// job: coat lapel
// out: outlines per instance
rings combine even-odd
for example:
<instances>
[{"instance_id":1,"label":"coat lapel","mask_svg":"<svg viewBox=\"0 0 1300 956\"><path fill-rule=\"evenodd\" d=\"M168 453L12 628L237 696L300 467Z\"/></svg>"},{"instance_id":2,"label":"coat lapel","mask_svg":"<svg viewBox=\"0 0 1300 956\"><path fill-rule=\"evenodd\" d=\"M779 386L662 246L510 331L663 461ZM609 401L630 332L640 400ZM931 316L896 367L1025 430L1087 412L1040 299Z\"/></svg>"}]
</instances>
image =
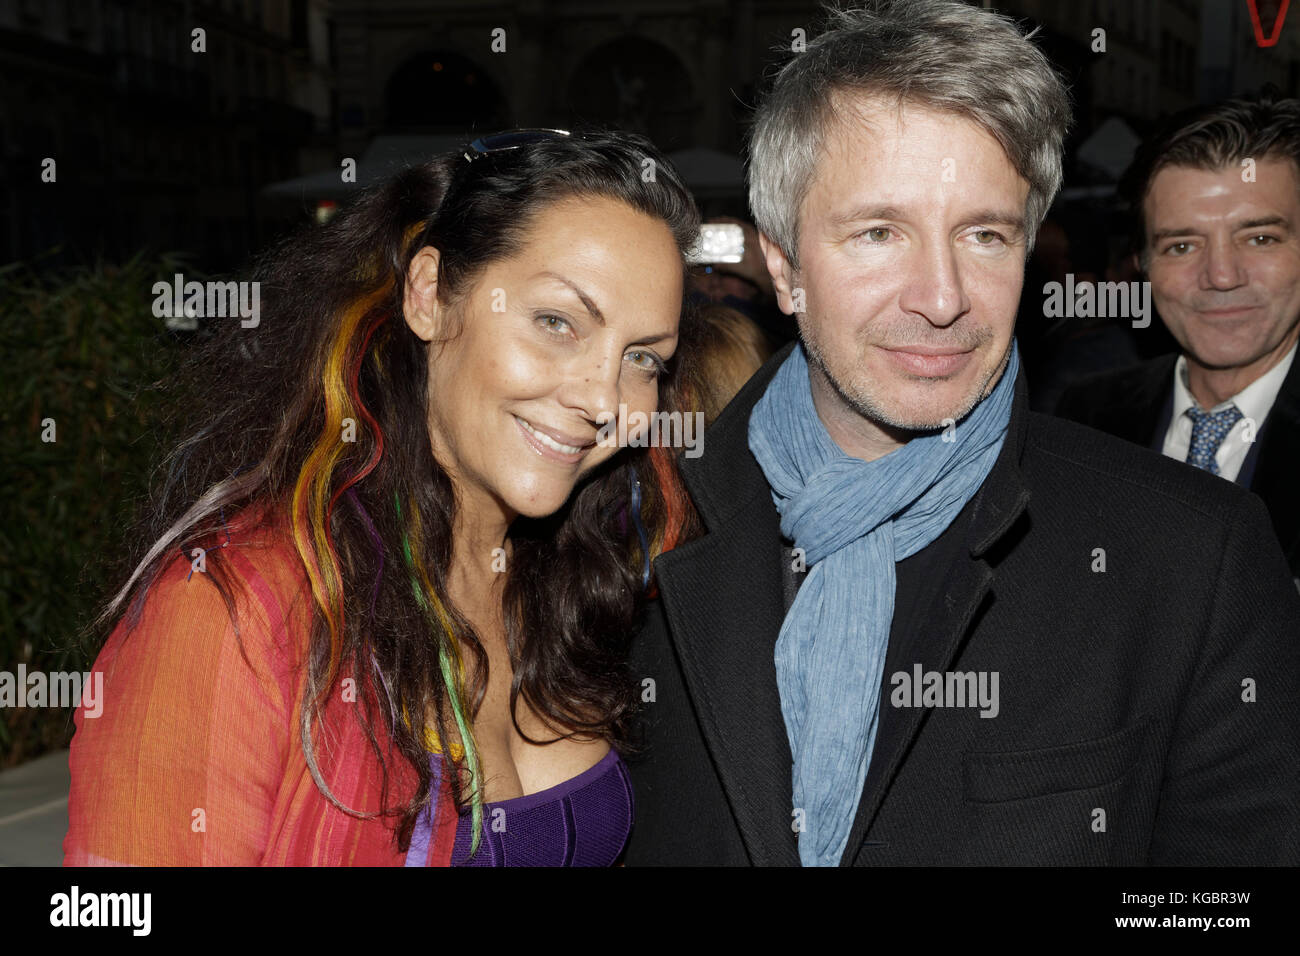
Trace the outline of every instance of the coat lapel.
<instances>
[{"instance_id":1,"label":"coat lapel","mask_svg":"<svg viewBox=\"0 0 1300 956\"><path fill-rule=\"evenodd\" d=\"M1119 383L1113 396L1099 413L1095 427L1137 444L1159 450L1163 442L1163 434L1157 434L1166 402L1172 393L1174 363L1177 355L1160 357L1137 367Z\"/></svg>"},{"instance_id":2,"label":"coat lapel","mask_svg":"<svg viewBox=\"0 0 1300 956\"><path fill-rule=\"evenodd\" d=\"M703 455L696 459L679 459L683 477L709 533L661 556L655 566L670 632L701 729L751 862L756 865L799 865L792 821L792 761L775 679L774 650L784 615L781 570L775 559L780 543L779 518L762 472L748 448L748 415L792 347L785 347L754 375L705 435Z\"/></svg>"},{"instance_id":3,"label":"coat lapel","mask_svg":"<svg viewBox=\"0 0 1300 956\"><path fill-rule=\"evenodd\" d=\"M1295 573L1300 573L1300 524L1300 493L1297 489L1297 477L1300 473L1300 356L1293 362L1261 431L1259 452L1251 489L1263 499L1269 511L1277 535Z\"/></svg>"},{"instance_id":4,"label":"coat lapel","mask_svg":"<svg viewBox=\"0 0 1300 956\"><path fill-rule=\"evenodd\" d=\"M880 723L863 793L840 865L853 866L864 847L864 841L901 762L929 715L929 707L889 707L889 674L921 664L923 672L949 670L995 578L987 553L1005 536L1028 505L1029 494L1021 479L1019 467L1027 425L1028 401L1024 372L1017 377L1007 437L994 466L977 492L966 534L966 545L944 582L942 599L920 627L909 630L895 622L890 639L882 681Z\"/></svg>"},{"instance_id":5,"label":"coat lapel","mask_svg":"<svg viewBox=\"0 0 1300 956\"><path fill-rule=\"evenodd\" d=\"M791 755L779 701L773 658L782 618L780 571L774 560L755 560L773 555L778 524L752 515L748 521L734 523L661 557L657 565L665 608L686 683L708 747L751 862L757 865L799 865L791 815ZM760 512L762 500L753 503Z\"/></svg>"},{"instance_id":6,"label":"coat lapel","mask_svg":"<svg viewBox=\"0 0 1300 956\"><path fill-rule=\"evenodd\" d=\"M757 373L705 435L705 453L697 460L681 459L682 474L709 533L661 556L655 566L669 629L703 734L752 864L798 866L797 844L792 827L792 760L775 678L774 650L784 616L779 520L766 480L748 448L748 416L791 347L786 347ZM919 662L927 670L947 670L995 577L986 555L1022 514L1029 498L1018 471L1029 409L1023 371L1018 378L1007 440L988 478L977 494L962 555L945 585L942 610L927 627L908 633L901 627L891 633L885 672ZM885 688L880 728L866 782L842 863L852 865L902 759L924 723L926 708L888 708Z\"/></svg>"}]
</instances>

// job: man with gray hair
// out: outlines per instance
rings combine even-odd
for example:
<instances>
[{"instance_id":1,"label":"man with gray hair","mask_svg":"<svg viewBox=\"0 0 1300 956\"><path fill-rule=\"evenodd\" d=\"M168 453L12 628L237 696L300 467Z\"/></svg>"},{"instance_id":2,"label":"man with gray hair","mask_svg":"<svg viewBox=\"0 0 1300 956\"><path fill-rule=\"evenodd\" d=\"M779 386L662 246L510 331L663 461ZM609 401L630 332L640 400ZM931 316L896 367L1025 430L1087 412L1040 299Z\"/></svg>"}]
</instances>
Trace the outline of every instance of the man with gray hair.
<instances>
[{"instance_id":1,"label":"man with gray hair","mask_svg":"<svg viewBox=\"0 0 1300 956\"><path fill-rule=\"evenodd\" d=\"M1244 490L1098 432L1029 412L1013 331L1027 250L1059 186L1069 98L1045 57L1006 17L952 0L881 0L831 14L824 28L782 69L754 119L749 194L780 307L796 317L801 335L751 379L709 430L706 455L680 464L706 532L656 561L659 594L633 647L633 667L645 690L643 757L630 763L638 811L627 864L832 865L927 864L1279 864L1300 862L1300 606L1264 507Z\"/></svg>"}]
</instances>

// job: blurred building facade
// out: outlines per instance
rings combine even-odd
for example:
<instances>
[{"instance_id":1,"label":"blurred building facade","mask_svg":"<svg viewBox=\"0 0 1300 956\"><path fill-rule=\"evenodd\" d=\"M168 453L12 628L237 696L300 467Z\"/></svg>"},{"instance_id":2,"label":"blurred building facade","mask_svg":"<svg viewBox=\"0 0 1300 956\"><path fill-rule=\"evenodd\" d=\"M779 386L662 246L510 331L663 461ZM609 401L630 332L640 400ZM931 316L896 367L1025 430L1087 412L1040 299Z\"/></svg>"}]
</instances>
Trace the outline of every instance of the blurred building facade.
<instances>
[{"instance_id":1,"label":"blurred building facade","mask_svg":"<svg viewBox=\"0 0 1300 956\"><path fill-rule=\"evenodd\" d=\"M339 44L338 78L342 148L356 150L378 132L453 132L509 126L551 126L584 121L607 123L647 134L665 151L694 146L739 150L742 117L753 101L754 81L769 58L769 47L800 27L810 36L817 11L816 3L749 0L628 0L598 5L580 0L524 0L512 4L466 0L335 0L333 6Z\"/></svg>"},{"instance_id":2,"label":"blurred building facade","mask_svg":"<svg viewBox=\"0 0 1300 956\"><path fill-rule=\"evenodd\" d=\"M267 186L338 171L342 159L362 156L381 137L455 136L513 126L560 126L593 121L644 132L666 151L690 150L705 162L741 156L749 113L775 63L815 34L821 14L815 0L453 0L0 0L0 262L38 255L58 242L123 255L142 246L190 250L224 266L240 261L303 209L266 203ZM1071 153L1109 119L1141 135L1161 116L1200 100L1251 90L1268 81L1295 95L1300 77L1300 13L1292 12L1273 47L1258 47L1247 0L973 0L1039 26L1039 40L1070 82L1077 107ZM1254 0L1268 34L1282 0ZM45 157L57 160L58 185L39 182ZM192 30L206 30L206 53L193 52ZM731 212L743 212L743 190L735 184ZM1104 30L1104 50L1097 50L1097 30Z\"/></svg>"},{"instance_id":3,"label":"blurred building facade","mask_svg":"<svg viewBox=\"0 0 1300 956\"><path fill-rule=\"evenodd\" d=\"M1276 45L1260 47L1252 23L1250 0L1080 0L1064 3L1054 0L1010 0L992 5L1007 13L1031 19L1056 36L1067 38L1079 51L1085 70L1076 77L1076 96L1083 108L1075 118L1082 128L1096 128L1106 117L1119 116L1140 130L1151 127L1153 121L1199 102L1252 92L1269 82L1290 95L1300 94L1300 14L1291 14L1291 22L1281 22ZM1281 0L1254 0L1266 42L1282 10ZM1099 29L1104 31L1104 53L1094 50Z\"/></svg>"},{"instance_id":4,"label":"blurred building facade","mask_svg":"<svg viewBox=\"0 0 1300 956\"><path fill-rule=\"evenodd\" d=\"M193 251L220 265L238 262L264 241L269 228L255 207L258 187L294 173L324 143L332 143L334 116L328 9L325 0L151 0L145 3L128 0L0 0L0 262L43 255L55 246L74 247L82 255L122 256L141 248ZM55 182L41 181L45 159L54 159ZM194 29L202 29L204 52L197 52Z\"/></svg>"}]
</instances>

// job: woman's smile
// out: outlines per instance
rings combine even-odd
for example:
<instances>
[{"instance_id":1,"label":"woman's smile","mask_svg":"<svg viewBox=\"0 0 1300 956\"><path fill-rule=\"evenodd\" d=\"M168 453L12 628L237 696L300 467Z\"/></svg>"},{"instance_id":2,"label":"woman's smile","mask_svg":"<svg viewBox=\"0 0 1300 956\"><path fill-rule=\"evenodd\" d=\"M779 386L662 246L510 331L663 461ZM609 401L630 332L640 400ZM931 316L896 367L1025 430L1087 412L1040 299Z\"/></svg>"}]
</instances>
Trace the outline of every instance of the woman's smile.
<instances>
[{"instance_id":1,"label":"woman's smile","mask_svg":"<svg viewBox=\"0 0 1300 956\"><path fill-rule=\"evenodd\" d=\"M645 212L609 197L569 197L547 205L536 214L518 252L487 264L469 291L445 305L436 298L439 253L425 248L412 259L415 277L405 314L428 342L438 341L428 356L429 432L435 458L455 472L466 509L484 508L508 521L519 515L537 519L558 512L583 480L620 451L599 440L597 423L621 407L647 416L657 409L660 371L675 351L684 282L681 255L670 228Z\"/></svg>"},{"instance_id":2,"label":"woman's smile","mask_svg":"<svg viewBox=\"0 0 1300 956\"><path fill-rule=\"evenodd\" d=\"M533 451L542 457L551 460L571 464L581 461L596 444L595 439L579 444L577 439L554 430L536 425L517 415L513 415L525 440Z\"/></svg>"}]
</instances>

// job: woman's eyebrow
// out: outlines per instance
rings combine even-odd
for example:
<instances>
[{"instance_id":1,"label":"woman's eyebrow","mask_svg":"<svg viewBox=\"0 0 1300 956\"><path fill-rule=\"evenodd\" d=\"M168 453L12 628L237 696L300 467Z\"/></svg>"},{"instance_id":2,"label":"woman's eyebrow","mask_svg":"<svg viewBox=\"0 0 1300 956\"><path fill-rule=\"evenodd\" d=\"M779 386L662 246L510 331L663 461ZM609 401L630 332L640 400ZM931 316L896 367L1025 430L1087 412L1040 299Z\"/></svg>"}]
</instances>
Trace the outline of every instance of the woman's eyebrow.
<instances>
[{"instance_id":1,"label":"woman's eyebrow","mask_svg":"<svg viewBox=\"0 0 1300 956\"><path fill-rule=\"evenodd\" d=\"M562 275L549 270L544 270L530 278L550 278L561 282L572 290L598 324L605 326L605 317L592 298L578 285ZM638 340L638 344L652 344L677 336L675 331L665 331Z\"/></svg>"},{"instance_id":2,"label":"woman's eyebrow","mask_svg":"<svg viewBox=\"0 0 1300 956\"><path fill-rule=\"evenodd\" d=\"M603 314L592 298L582 289L578 285L562 275L548 270L544 270L531 277L535 279L540 277L551 278L561 282L572 290L592 317L599 324L603 326L606 322Z\"/></svg>"},{"instance_id":3,"label":"woman's eyebrow","mask_svg":"<svg viewBox=\"0 0 1300 956\"><path fill-rule=\"evenodd\" d=\"M667 339L675 337L677 333L671 331L667 331L654 335L645 337L637 340L634 344L640 344L645 345L654 344Z\"/></svg>"}]
</instances>

